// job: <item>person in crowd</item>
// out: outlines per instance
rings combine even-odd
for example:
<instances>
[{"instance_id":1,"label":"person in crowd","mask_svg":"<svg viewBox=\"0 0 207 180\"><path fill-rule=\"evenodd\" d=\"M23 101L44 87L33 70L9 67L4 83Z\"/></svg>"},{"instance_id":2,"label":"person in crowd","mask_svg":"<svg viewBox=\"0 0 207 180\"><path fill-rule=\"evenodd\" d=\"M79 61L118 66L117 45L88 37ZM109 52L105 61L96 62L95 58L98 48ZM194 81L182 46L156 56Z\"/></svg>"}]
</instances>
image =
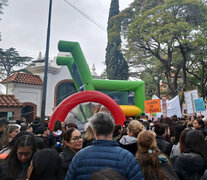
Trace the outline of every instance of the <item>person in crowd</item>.
<instances>
[{"instance_id":1,"label":"person in crowd","mask_svg":"<svg viewBox=\"0 0 207 180\"><path fill-rule=\"evenodd\" d=\"M132 117L128 117L124 122L124 124L122 132L121 137L125 135L127 135L127 129L128 125L130 122L131 121L134 119Z\"/></svg>"},{"instance_id":2,"label":"person in crowd","mask_svg":"<svg viewBox=\"0 0 207 180\"><path fill-rule=\"evenodd\" d=\"M79 130L73 127L72 127L67 130L66 131L63 136L63 143L64 145L63 152L59 153L60 157L63 169L64 169L66 175L68 168L72 160L75 155L82 147L82 142L83 142L81 134Z\"/></svg>"},{"instance_id":3,"label":"person in crowd","mask_svg":"<svg viewBox=\"0 0 207 180\"><path fill-rule=\"evenodd\" d=\"M165 180L169 179L170 180L174 180L178 179L178 178L175 172L171 166L169 161L167 157L162 153L161 152L157 146L156 142L155 135L152 131L146 130L143 131L139 133L137 141L138 149L138 150L136 154L136 158L140 165L141 166L144 177L145 180Z\"/></svg>"},{"instance_id":4,"label":"person in crowd","mask_svg":"<svg viewBox=\"0 0 207 180\"><path fill-rule=\"evenodd\" d=\"M18 139L23 136L26 135L30 135L34 137L35 138L33 134L30 133L25 131L21 132L21 130L11 141L8 146L0 151L0 159L4 159L8 156L11 151L11 150L16 142L17 140Z\"/></svg>"},{"instance_id":5,"label":"person in crowd","mask_svg":"<svg viewBox=\"0 0 207 180\"><path fill-rule=\"evenodd\" d=\"M0 139L6 127L9 123L9 121L5 119L0 119Z\"/></svg>"},{"instance_id":6,"label":"person in crowd","mask_svg":"<svg viewBox=\"0 0 207 180\"><path fill-rule=\"evenodd\" d=\"M37 151L34 155L33 157L30 165L27 172L27 176L28 180L63 180L65 176L64 177L64 172L62 167L61 164L60 158L57 152L53 150L49 149L42 149L44 150Z\"/></svg>"},{"instance_id":7,"label":"person in crowd","mask_svg":"<svg viewBox=\"0 0 207 180\"><path fill-rule=\"evenodd\" d=\"M21 125L20 131L27 131L33 133L33 129L32 126L28 125Z\"/></svg>"},{"instance_id":8,"label":"person in crowd","mask_svg":"<svg viewBox=\"0 0 207 180\"><path fill-rule=\"evenodd\" d=\"M181 123L177 123L176 126L175 139L173 141L173 146L170 154L170 158L173 165L174 165L176 159L180 154L180 144L179 142L180 136L182 132L185 128L185 126Z\"/></svg>"},{"instance_id":9,"label":"person in crowd","mask_svg":"<svg viewBox=\"0 0 207 180\"><path fill-rule=\"evenodd\" d=\"M33 127L33 131L36 135L36 129L41 126L41 121L40 123L41 118L39 117L35 117L35 120L31 123L32 129Z\"/></svg>"},{"instance_id":10,"label":"person in crowd","mask_svg":"<svg viewBox=\"0 0 207 180\"><path fill-rule=\"evenodd\" d=\"M193 121L193 126L195 130L199 130L200 131L206 136L207 136L207 130L206 130L204 121L198 118Z\"/></svg>"},{"instance_id":11,"label":"person in crowd","mask_svg":"<svg viewBox=\"0 0 207 180\"><path fill-rule=\"evenodd\" d=\"M54 128L52 132L48 135L46 143L48 148L53 148L51 147L56 146L56 144L61 144L62 142L62 127L61 122L62 121L58 120L56 122L55 120L54 127Z\"/></svg>"},{"instance_id":12,"label":"person in crowd","mask_svg":"<svg viewBox=\"0 0 207 180\"><path fill-rule=\"evenodd\" d=\"M150 128L150 123L147 121L143 121L142 124L143 125L145 130L149 130Z\"/></svg>"},{"instance_id":13,"label":"person in crowd","mask_svg":"<svg viewBox=\"0 0 207 180\"><path fill-rule=\"evenodd\" d=\"M9 124L5 129L0 140L0 149L6 148L14 137L20 132L20 126L16 124Z\"/></svg>"},{"instance_id":14,"label":"person in crowd","mask_svg":"<svg viewBox=\"0 0 207 180\"><path fill-rule=\"evenodd\" d=\"M198 131L186 129L181 133L180 140L180 147L181 155L178 156L175 162L174 169L175 167L176 172L180 179L181 180L198 180L203 176L205 169L207 166L207 153L206 148L207 150L207 145L204 137L202 133Z\"/></svg>"},{"instance_id":15,"label":"person in crowd","mask_svg":"<svg viewBox=\"0 0 207 180\"><path fill-rule=\"evenodd\" d=\"M2 163L3 165L6 169L6 179L9 180L23 179L27 177L27 170L30 164L30 162L34 153L36 152L36 142L34 136L30 135L25 135L20 138L19 137L11 150L11 151L7 157Z\"/></svg>"},{"instance_id":16,"label":"person in crowd","mask_svg":"<svg viewBox=\"0 0 207 180\"><path fill-rule=\"evenodd\" d=\"M77 129L78 129L78 127L76 123L72 122L68 122L67 124L64 124L64 127L65 131L70 128L73 127Z\"/></svg>"},{"instance_id":17,"label":"person in crowd","mask_svg":"<svg viewBox=\"0 0 207 180\"><path fill-rule=\"evenodd\" d=\"M140 122L136 120L132 120L129 124L127 128L127 133L128 135L123 136L119 141L120 146L125 149L129 151L134 155L136 154L137 148L137 137L140 132L144 129L144 126Z\"/></svg>"},{"instance_id":18,"label":"person in crowd","mask_svg":"<svg viewBox=\"0 0 207 180\"><path fill-rule=\"evenodd\" d=\"M157 123L157 125L156 123L154 127L154 131L156 134L156 140L158 148L165 154L168 156L170 156L171 151L172 147L172 145L168 142L165 140L166 130L165 126L161 123Z\"/></svg>"},{"instance_id":19,"label":"person in crowd","mask_svg":"<svg viewBox=\"0 0 207 180\"><path fill-rule=\"evenodd\" d=\"M93 140L95 139L93 131L90 125L89 124L84 135L83 140L83 148L88 146L91 145Z\"/></svg>"},{"instance_id":20,"label":"person in crowd","mask_svg":"<svg viewBox=\"0 0 207 180\"><path fill-rule=\"evenodd\" d=\"M128 151L120 147L119 146L118 142L112 140L113 133L115 125L114 120L110 114L106 112L98 112L91 117L90 124L93 130L96 139L92 143L92 145L79 151L73 159L71 163L65 179L68 180L77 180L82 179L86 180L90 179L92 174L106 168L112 169L123 175L123 176L129 180L137 180L144 179L139 165L134 156Z\"/></svg>"},{"instance_id":21,"label":"person in crowd","mask_svg":"<svg viewBox=\"0 0 207 180\"><path fill-rule=\"evenodd\" d=\"M117 124L116 123L115 128L113 134L113 140L115 141L119 141L121 138L122 131L123 129L121 125Z\"/></svg>"},{"instance_id":22,"label":"person in crowd","mask_svg":"<svg viewBox=\"0 0 207 180\"><path fill-rule=\"evenodd\" d=\"M91 176L90 180L127 180L126 178L119 173L112 169L104 169L102 170L101 170L95 173Z\"/></svg>"},{"instance_id":23,"label":"person in crowd","mask_svg":"<svg viewBox=\"0 0 207 180\"><path fill-rule=\"evenodd\" d=\"M142 113L139 120L142 122L147 122L146 116L145 113Z\"/></svg>"},{"instance_id":24,"label":"person in crowd","mask_svg":"<svg viewBox=\"0 0 207 180\"><path fill-rule=\"evenodd\" d=\"M44 127L42 137L46 145L47 139L50 133L50 129L48 127Z\"/></svg>"}]
</instances>

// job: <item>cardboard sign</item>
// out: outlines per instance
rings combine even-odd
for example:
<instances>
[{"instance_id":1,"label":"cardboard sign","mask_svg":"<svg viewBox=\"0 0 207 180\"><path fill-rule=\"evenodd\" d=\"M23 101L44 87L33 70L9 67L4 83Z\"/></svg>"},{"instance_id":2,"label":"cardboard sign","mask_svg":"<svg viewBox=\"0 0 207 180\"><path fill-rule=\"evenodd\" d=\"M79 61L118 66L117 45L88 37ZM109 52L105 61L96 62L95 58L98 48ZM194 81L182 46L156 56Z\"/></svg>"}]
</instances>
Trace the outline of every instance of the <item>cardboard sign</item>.
<instances>
[{"instance_id":1,"label":"cardboard sign","mask_svg":"<svg viewBox=\"0 0 207 180\"><path fill-rule=\"evenodd\" d=\"M160 99L154 99L152 100L145 100L144 105L145 103L145 113L152 113L161 112L161 108Z\"/></svg>"},{"instance_id":2,"label":"cardboard sign","mask_svg":"<svg viewBox=\"0 0 207 180\"><path fill-rule=\"evenodd\" d=\"M194 99L194 103L196 112L203 111L205 111L205 105L203 99L204 98L196 98L198 99Z\"/></svg>"}]
</instances>

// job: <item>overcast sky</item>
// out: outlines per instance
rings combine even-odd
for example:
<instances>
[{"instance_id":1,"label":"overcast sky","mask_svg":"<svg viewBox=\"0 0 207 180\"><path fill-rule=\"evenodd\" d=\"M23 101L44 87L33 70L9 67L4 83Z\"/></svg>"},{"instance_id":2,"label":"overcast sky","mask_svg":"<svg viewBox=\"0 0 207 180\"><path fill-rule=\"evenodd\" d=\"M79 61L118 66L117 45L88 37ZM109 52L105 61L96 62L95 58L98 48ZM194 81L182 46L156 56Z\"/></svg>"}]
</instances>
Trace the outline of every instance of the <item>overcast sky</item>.
<instances>
[{"instance_id":1,"label":"overcast sky","mask_svg":"<svg viewBox=\"0 0 207 180\"><path fill-rule=\"evenodd\" d=\"M4 49L12 47L16 48L20 55L21 56L29 56L35 59L37 59L40 50L44 56L45 52L46 46L46 39L48 18L49 0L9 0L9 6L3 9L4 14L1 15L0 30L2 37L2 41L0 41L0 47ZM57 45L59 40L74 41L79 42L90 68L95 64L97 73L100 75L103 71L105 58L105 50L107 43L107 32L97 26L83 16L63 0L53 0L51 27L49 58L52 59L58 54ZM104 27L107 28L107 21L111 0L66 0L68 1ZM120 10L125 8L134 0L119 0L120 4Z\"/></svg>"}]
</instances>

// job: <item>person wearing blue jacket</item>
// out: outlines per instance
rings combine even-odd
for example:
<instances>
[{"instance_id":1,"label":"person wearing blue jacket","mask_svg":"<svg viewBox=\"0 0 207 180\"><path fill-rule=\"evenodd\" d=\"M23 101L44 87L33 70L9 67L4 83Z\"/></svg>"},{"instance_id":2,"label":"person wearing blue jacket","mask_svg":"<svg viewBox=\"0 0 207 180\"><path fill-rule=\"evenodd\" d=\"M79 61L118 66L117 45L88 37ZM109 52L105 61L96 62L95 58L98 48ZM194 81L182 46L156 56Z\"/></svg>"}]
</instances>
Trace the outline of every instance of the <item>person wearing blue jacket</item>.
<instances>
[{"instance_id":1,"label":"person wearing blue jacket","mask_svg":"<svg viewBox=\"0 0 207 180\"><path fill-rule=\"evenodd\" d=\"M93 130L95 136L95 140L93 141L91 146L84 148L77 153L73 159L69 167L65 180L79 180L83 179L86 180L90 179L91 175L103 169L112 169L125 177L129 180L144 180L144 178L140 166L133 155L133 154L119 146L118 142L112 140L115 124L114 120L110 114L105 112L100 112L93 115L90 121L90 124Z\"/></svg>"}]
</instances>

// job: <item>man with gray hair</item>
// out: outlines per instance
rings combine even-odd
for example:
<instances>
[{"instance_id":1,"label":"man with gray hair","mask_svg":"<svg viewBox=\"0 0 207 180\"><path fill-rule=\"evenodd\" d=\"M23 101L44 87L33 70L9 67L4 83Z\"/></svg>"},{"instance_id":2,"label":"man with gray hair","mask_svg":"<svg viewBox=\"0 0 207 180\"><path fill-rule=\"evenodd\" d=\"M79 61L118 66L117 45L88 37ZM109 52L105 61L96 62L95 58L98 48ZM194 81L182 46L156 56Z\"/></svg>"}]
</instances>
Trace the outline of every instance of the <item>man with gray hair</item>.
<instances>
[{"instance_id":1,"label":"man with gray hair","mask_svg":"<svg viewBox=\"0 0 207 180\"><path fill-rule=\"evenodd\" d=\"M144 180L144 178L140 167L134 156L128 151L124 149L119 146L118 142L112 140L113 133L115 125L114 120L109 113L105 112L100 112L93 115L90 121L90 126L92 127L96 140L93 141L91 146L89 146L79 151L73 159L70 165L67 173L66 180L77 180L82 179L86 180L90 179L92 174L99 171L103 169L112 169L119 173L125 177L129 180Z\"/></svg>"}]
</instances>

